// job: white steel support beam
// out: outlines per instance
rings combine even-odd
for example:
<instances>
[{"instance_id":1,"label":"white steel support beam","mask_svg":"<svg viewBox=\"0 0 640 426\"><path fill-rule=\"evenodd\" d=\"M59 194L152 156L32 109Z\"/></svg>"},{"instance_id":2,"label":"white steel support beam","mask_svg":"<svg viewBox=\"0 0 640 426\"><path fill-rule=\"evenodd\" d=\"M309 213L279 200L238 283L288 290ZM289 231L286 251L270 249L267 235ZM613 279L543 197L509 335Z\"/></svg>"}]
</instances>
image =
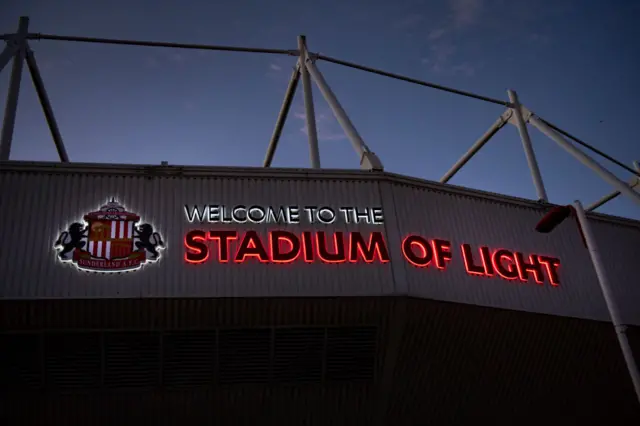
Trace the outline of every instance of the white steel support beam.
<instances>
[{"instance_id":1,"label":"white steel support beam","mask_svg":"<svg viewBox=\"0 0 640 426\"><path fill-rule=\"evenodd\" d=\"M601 151L573 135L558 127L546 120L539 117L539 119L555 131L579 145L600 156L615 164L628 172L640 178L640 171L635 170L623 163Z\"/></svg>"},{"instance_id":2,"label":"white steel support beam","mask_svg":"<svg viewBox=\"0 0 640 426\"><path fill-rule=\"evenodd\" d=\"M44 83L39 70L34 53L27 44L26 47L26 62L38 97L40 102L57 151L61 162L68 162L69 160L53 111L50 101L45 88Z\"/></svg>"},{"instance_id":3,"label":"white steel support beam","mask_svg":"<svg viewBox=\"0 0 640 426\"><path fill-rule=\"evenodd\" d=\"M507 109L494 123L472 146L454 165L440 180L440 183L447 183L484 145L501 129L507 124L513 113L512 109Z\"/></svg>"},{"instance_id":4,"label":"white steel support beam","mask_svg":"<svg viewBox=\"0 0 640 426\"><path fill-rule=\"evenodd\" d=\"M0 55L0 73L15 55L18 50L18 46L14 40L8 40L4 49Z\"/></svg>"},{"instance_id":5,"label":"white steel support beam","mask_svg":"<svg viewBox=\"0 0 640 426\"><path fill-rule=\"evenodd\" d=\"M600 207L610 201L618 197L622 193L619 191L615 191L602 198L596 202L584 209L587 211L592 211ZM640 178L633 176L628 186L633 189L640 186ZM638 161L634 161L633 165L636 170L640 173L640 164Z\"/></svg>"},{"instance_id":6,"label":"white steel support beam","mask_svg":"<svg viewBox=\"0 0 640 426\"><path fill-rule=\"evenodd\" d=\"M28 27L29 19L26 17L20 17L18 30L14 40L17 43L15 55L13 58L13 64L6 101L2 127L2 131L0 135L0 161L8 161L10 157L11 147L17 109L20 86L26 50L26 37L28 33Z\"/></svg>"},{"instance_id":7,"label":"white steel support beam","mask_svg":"<svg viewBox=\"0 0 640 426\"><path fill-rule=\"evenodd\" d=\"M518 99L516 92L512 90L508 90L508 94L514 114L514 123L518 129L522 142L524 151L536 190L539 202L540 201L548 202L548 199L536 158L528 132L525 119L524 119L521 106Z\"/></svg>"},{"instance_id":8,"label":"white steel support beam","mask_svg":"<svg viewBox=\"0 0 640 426\"><path fill-rule=\"evenodd\" d=\"M360 160L360 165L362 169L373 170L383 170L383 165L376 155L369 149L362 138L357 131L324 78L316 66L310 58L307 58L306 65L309 72L332 111L335 117L344 130Z\"/></svg>"},{"instance_id":9,"label":"white steel support beam","mask_svg":"<svg viewBox=\"0 0 640 426\"><path fill-rule=\"evenodd\" d=\"M49 40L101 44L122 45L146 47L154 47L199 50L222 51L232 52L259 53L298 56L298 51L294 50L230 46L217 45L197 44L167 42L113 39L89 37L67 36L39 33L28 34L28 40Z\"/></svg>"},{"instance_id":10,"label":"white steel support beam","mask_svg":"<svg viewBox=\"0 0 640 426\"><path fill-rule=\"evenodd\" d=\"M311 82L313 78L359 158L361 168L367 170L384 170L379 158L368 148L317 67L315 61L324 60L335 64L490 103L509 107L508 119L503 115L439 181L446 183L471 159L504 124L503 119L517 126L539 201L548 201L546 192L527 128L527 123L535 124L541 131L615 187L616 191L588 208L594 209L622 193L639 202L639 194L566 140L563 136L605 158L640 178L640 170L634 170L547 121L535 116L520 104L516 92L508 90L509 102L455 89L318 54L309 53L304 36L298 36L298 49L278 49L144 41L55 35L28 32L29 17L21 17L17 32L13 34L0 34L0 40L6 41L6 47L0 53L0 73L13 58L13 64L0 137L0 161L6 161L10 157L23 64L26 60L61 160L69 161L33 53L29 49L27 40L53 40L73 42L220 51L271 54L297 56L299 69L292 78L277 120L263 164L266 168L271 165L299 79L303 79L306 122L308 131L310 163L313 168L321 167ZM632 187L640 184L632 181Z\"/></svg>"},{"instance_id":11,"label":"white steel support beam","mask_svg":"<svg viewBox=\"0 0 640 426\"><path fill-rule=\"evenodd\" d=\"M616 189L636 202L640 205L640 194L636 192L625 183L586 154L574 146L540 119L533 114L529 120L530 123L548 137L558 144L562 148L575 157L579 161L590 168L604 180Z\"/></svg>"},{"instance_id":12,"label":"white steel support beam","mask_svg":"<svg viewBox=\"0 0 640 426\"><path fill-rule=\"evenodd\" d=\"M318 141L315 113L312 92L312 87L308 70L306 66L308 55L305 36L301 35L298 38L299 58L299 62L301 77L303 85L306 124L309 146L309 151L311 166L313 168L320 168L320 159Z\"/></svg>"},{"instance_id":13,"label":"white steel support beam","mask_svg":"<svg viewBox=\"0 0 640 426\"><path fill-rule=\"evenodd\" d=\"M263 167L270 167L274 157L280 137L296 92L300 77L300 67L298 63L292 73L279 114L276 123L267 151L263 164Z\"/></svg>"}]
</instances>

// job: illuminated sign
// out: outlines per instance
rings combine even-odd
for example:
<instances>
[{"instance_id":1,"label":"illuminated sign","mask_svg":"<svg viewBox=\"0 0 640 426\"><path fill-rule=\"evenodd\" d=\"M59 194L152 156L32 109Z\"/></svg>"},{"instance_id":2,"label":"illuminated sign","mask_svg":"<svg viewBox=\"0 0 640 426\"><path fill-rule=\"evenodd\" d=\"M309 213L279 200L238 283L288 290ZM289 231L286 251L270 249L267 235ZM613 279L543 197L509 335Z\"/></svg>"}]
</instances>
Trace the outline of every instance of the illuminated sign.
<instances>
[{"instance_id":1,"label":"illuminated sign","mask_svg":"<svg viewBox=\"0 0 640 426\"><path fill-rule=\"evenodd\" d=\"M215 230L207 232L202 230L193 230L188 232L185 238L185 260L189 263L196 264L205 262L210 259L211 246L208 241L213 241L218 255L218 262L223 263L233 262L240 263L252 258L262 263L291 263L301 258L307 263L311 263L317 260L327 263L338 263L363 261L369 263L377 262L384 263L389 262L389 256L382 232L372 232L366 240L360 232L351 232L347 234L340 232L331 233L329 239L326 232L303 232L299 235L283 230L269 231L268 243L263 243L256 231L246 231L240 239L237 231L223 230ZM230 249L233 241L235 249Z\"/></svg>"},{"instance_id":2,"label":"illuminated sign","mask_svg":"<svg viewBox=\"0 0 640 426\"><path fill-rule=\"evenodd\" d=\"M191 229L184 236L184 260L190 264L202 264L213 261L223 264L256 261L261 263L282 264L297 262L312 263L390 263L389 250L382 231L373 231L368 233L354 232L305 231L297 232L281 229L269 230L263 237L256 230L248 230L242 233L232 229ZM560 261L554 257L536 254L527 254L502 248L497 249L484 246L474 247L469 244L461 244L459 249L454 249L450 241L442 239L430 239L417 235L409 235L404 238L399 249L407 262L417 268L444 270L458 259L468 275L491 277L496 276L506 280L517 280L521 282L547 283L554 287L560 285L559 273ZM333 224L338 221L348 224L384 225L384 219L381 207L360 208L352 207L337 208L312 206L231 206L215 205L187 206L183 208L188 222L232 225L241 224L276 224L287 225L303 223L321 225Z\"/></svg>"},{"instance_id":3,"label":"illuminated sign","mask_svg":"<svg viewBox=\"0 0 640 426\"><path fill-rule=\"evenodd\" d=\"M332 224L339 220L349 224L362 224L383 225L382 207L362 208L347 206L335 209L327 206L264 206L254 205L250 206L240 205L233 206L215 205L190 206L185 204L184 209L186 218L189 223L197 222L205 223L240 224L250 223L255 224L299 224L303 222L311 224Z\"/></svg>"},{"instance_id":4,"label":"illuminated sign","mask_svg":"<svg viewBox=\"0 0 640 426\"><path fill-rule=\"evenodd\" d=\"M78 269L97 272L119 272L137 270L146 262L159 260L160 254L159 250L164 248L164 243L159 233L154 231L153 226L145 222L139 226L135 225L141 220L138 215L128 211L114 199L112 199L96 211L85 214L82 222L73 222L66 231L62 231L53 246L58 249L57 257L60 261L73 263Z\"/></svg>"},{"instance_id":5,"label":"illuminated sign","mask_svg":"<svg viewBox=\"0 0 640 426\"><path fill-rule=\"evenodd\" d=\"M184 261L193 265L215 262L222 264L257 262L266 264L319 263L333 264L350 263L387 264L391 258L384 232L376 230L368 231L345 231L317 230L324 225L342 224L367 226L380 229L384 224L382 207L341 207L315 206L207 205L193 206L185 205L184 212L187 223L213 226L213 229L189 229L184 236ZM138 224L141 218L112 199L98 210L85 214L82 222L74 222L60 234L54 245L59 260L72 263L79 269L98 272L118 272L136 270L146 263L158 260L165 245L159 233L148 223ZM416 268L445 271L452 264L459 264L471 276L497 277L507 280L558 286L560 261L554 257L480 245L476 247L466 243L456 247L448 240L408 234L397 248L406 262ZM262 232L250 229L240 232L233 228L243 225L268 226L269 230ZM295 230L293 225L313 225L314 230Z\"/></svg>"}]
</instances>

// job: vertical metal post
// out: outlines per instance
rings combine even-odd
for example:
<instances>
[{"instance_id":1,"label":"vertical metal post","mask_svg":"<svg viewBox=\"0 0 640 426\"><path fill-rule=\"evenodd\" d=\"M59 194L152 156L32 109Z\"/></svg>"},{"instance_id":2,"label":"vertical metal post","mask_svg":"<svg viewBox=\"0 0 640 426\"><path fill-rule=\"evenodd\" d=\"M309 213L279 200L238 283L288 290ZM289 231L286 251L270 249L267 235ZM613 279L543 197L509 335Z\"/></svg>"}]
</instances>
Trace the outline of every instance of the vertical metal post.
<instances>
[{"instance_id":1,"label":"vertical metal post","mask_svg":"<svg viewBox=\"0 0 640 426\"><path fill-rule=\"evenodd\" d=\"M632 352L626 333L627 327L622 321L617 304L616 304L612 294L607 274L599 252L596 240L581 203L582 202L575 200L574 205L580 226L585 239L592 263L594 267L598 280L602 292L623 354L638 401L640 402L640 373Z\"/></svg>"},{"instance_id":2,"label":"vertical metal post","mask_svg":"<svg viewBox=\"0 0 640 426\"><path fill-rule=\"evenodd\" d=\"M303 84L306 124L308 135L309 148L311 168L320 168L320 160L316 122L312 92L312 88L308 70L306 65L308 57L306 42L306 37L303 35L298 36L299 60L299 64L302 82Z\"/></svg>"},{"instance_id":3,"label":"vertical metal post","mask_svg":"<svg viewBox=\"0 0 640 426\"><path fill-rule=\"evenodd\" d=\"M69 160L49 99L40 73L37 64L34 54L26 43L26 62L38 97L40 102L49 128L61 162L68 162Z\"/></svg>"},{"instance_id":4,"label":"vertical metal post","mask_svg":"<svg viewBox=\"0 0 640 426\"><path fill-rule=\"evenodd\" d=\"M546 202L548 199L541 175L529 135L526 127L526 123L523 117L521 107L516 92L512 90L508 90L508 95L514 112L515 124L519 132L528 164L537 193L538 199Z\"/></svg>"},{"instance_id":5,"label":"vertical metal post","mask_svg":"<svg viewBox=\"0 0 640 426\"><path fill-rule=\"evenodd\" d=\"M557 143L561 147L574 156L578 160L590 168L604 180L625 195L640 204L640 195L632 189L623 181L618 178L612 173L597 163L596 161L564 139L561 135L552 129L536 116L531 116L530 123L548 137Z\"/></svg>"},{"instance_id":6,"label":"vertical metal post","mask_svg":"<svg viewBox=\"0 0 640 426\"><path fill-rule=\"evenodd\" d=\"M263 167L270 167L285 123L297 88L300 76L300 65L298 64L294 69L286 91L284 100L279 113L276 123L267 151L263 164Z\"/></svg>"},{"instance_id":7,"label":"vertical metal post","mask_svg":"<svg viewBox=\"0 0 640 426\"><path fill-rule=\"evenodd\" d=\"M26 48L26 36L28 32L28 17L20 17L16 40L18 44L15 56L14 57L12 70L8 92L6 100L2 131L0 137L0 161L8 161L10 156L11 146L17 108L19 91Z\"/></svg>"}]
</instances>

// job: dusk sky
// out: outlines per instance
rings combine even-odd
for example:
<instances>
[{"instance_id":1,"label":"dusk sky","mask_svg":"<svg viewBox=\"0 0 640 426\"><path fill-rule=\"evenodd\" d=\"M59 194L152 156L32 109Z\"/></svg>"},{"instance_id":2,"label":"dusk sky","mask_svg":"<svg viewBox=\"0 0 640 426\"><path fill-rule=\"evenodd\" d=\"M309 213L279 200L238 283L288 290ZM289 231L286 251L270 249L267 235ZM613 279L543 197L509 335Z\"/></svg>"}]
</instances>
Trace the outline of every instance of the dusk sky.
<instances>
[{"instance_id":1,"label":"dusk sky","mask_svg":"<svg viewBox=\"0 0 640 426\"><path fill-rule=\"evenodd\" d=\"M640 160L640 139L637 132L640 65L640 1L630 0L461 0L421 1L417 0L229 1L112 0L108 2L60 0L0 0L0 33L15 33L19 15L30 16L30 32L66 35L290 49L294 49L298 34L305 34L311 51L495 98L507 99L506 89L516 89L522 103L536 114L631 166L633 160ZM32 40L29 44L35 53L71 161L84 162L191 165L261 166L296 57L261 54L200 51ZM504 111L503 107L319 61L318 67L369 147L380 156L387 171L437 181ZM536 195L516 128L508 124L453 180L453 184L533 199ZM612 190L610 186L531 126L529 129L551 203L564 203L580 198L586 206ZM11 159L57 161L53 143L25 65ZM319 91L313 86L323 168L358 168L359 160ZM280 167L309 167L301 83L273 165ZM622 196L597 211L640 219L640 206ZM0 109L4 109L11 65L0 74ZM608 161L596 159L626 181L631 175Z\"/></svg>"}]
</instances>

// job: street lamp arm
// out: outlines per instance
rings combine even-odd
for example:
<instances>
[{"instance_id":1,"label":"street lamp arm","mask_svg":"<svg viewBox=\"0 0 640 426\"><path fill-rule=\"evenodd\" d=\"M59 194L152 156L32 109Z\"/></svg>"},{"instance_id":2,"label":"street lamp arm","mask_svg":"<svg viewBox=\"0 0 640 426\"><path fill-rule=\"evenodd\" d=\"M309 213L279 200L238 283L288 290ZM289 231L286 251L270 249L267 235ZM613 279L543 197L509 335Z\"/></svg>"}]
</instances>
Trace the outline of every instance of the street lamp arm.
<instances>
[{"instance_id":1,"label":"street lamp arm","mask_svg":"<svg viewBox=\"0 0 640 426\"><path fill-rule=\"evenodd\" d=\"M578 219L577 211L573 205L566 205L564 206L556 206L550 209L536 225L535 230L540 233L549 233L551 232L566 219L571 216L576 218L579 232L584 245L587 246L585 235L580 222Z\"/></svg>"},{"instance_id":2,"label":"street lamp arm","mask_svg":"<svg viewBox=\"0 0 640 426\"><path fill-rule=\"evenodd\" d=\"M536 225L536 231L542 233L550 233L561 223L570 216L575 217L582 240L587 249L601 289L624 359L638 399L640 402L640 373L627 338L626 331L627 327L623 322L613 296L607 274L600 256L596 240L583 207L579 201L575 201L573 205L557 206L550 209Z\"/></svg>"}]
</instances>

